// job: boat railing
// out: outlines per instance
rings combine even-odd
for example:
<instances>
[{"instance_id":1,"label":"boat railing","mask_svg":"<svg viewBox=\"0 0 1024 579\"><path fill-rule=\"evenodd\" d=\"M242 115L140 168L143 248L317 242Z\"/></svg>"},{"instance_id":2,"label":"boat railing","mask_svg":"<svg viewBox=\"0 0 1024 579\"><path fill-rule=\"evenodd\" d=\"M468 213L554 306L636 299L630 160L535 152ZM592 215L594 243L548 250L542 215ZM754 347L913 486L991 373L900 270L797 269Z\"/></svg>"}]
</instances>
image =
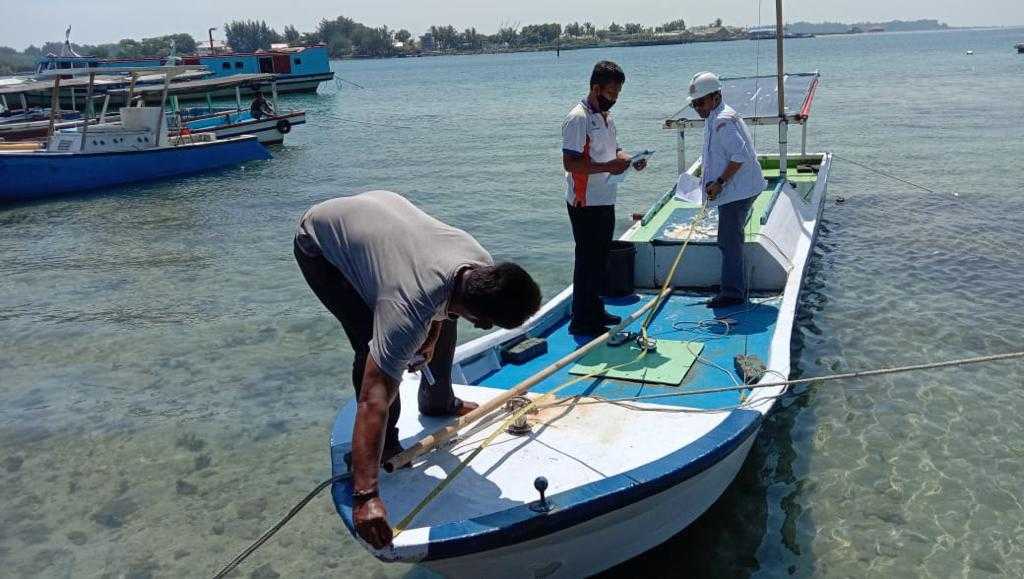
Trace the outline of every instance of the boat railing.
<instances>
[{"instance_id":1,"label":"boat railing","mask_svg":"<svg viewBox=\"0 0 1024 579\"><path fill-rule=\"evenodd\" d=\"M818 72L805 73L787 73L784 77L786 86L784 98L785 115L771 114L780 107L778 93L771 85L777 77L771 76L721 78L723 98L747 124L756 126L797 124L801 126L801 138L800 155L806 155L807 127L814 96L820 77ZM687 169L685 151L685 133L687 129L703 128L705 121L688 105L663 122L663 128L677 132L677 150L678 172L683 174ZM780 147L787 147L784 138L780 137Z\"/></svg>"}]
</instances>

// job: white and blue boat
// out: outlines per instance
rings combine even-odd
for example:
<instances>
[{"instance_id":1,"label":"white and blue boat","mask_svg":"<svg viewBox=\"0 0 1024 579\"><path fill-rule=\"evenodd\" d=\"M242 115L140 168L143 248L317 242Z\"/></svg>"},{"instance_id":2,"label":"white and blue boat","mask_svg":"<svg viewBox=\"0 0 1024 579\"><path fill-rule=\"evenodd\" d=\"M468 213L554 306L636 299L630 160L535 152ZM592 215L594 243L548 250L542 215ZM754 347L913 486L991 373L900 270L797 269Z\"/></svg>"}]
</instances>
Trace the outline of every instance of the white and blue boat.
<instances>
[{"instance_id":1,"label":"white and blue boat","mask_svg":"<svg viewBox=\"0 0 1024 579\"><path fill-rule=\"evenodd\" d=\"M121 109L118 122L89 123L89 112L80 126L52 131L46 142L5 143L0 149L0 203L30 201L63 194L97 189L135 182L162 179L230 166L249 161L269 159L270 153L251 135L219 139L212 134L172 136L168 133L164 103L159 107L126 107ZM179 66L155 70L166 75L165 87L175 75L197 67ZM119 73L135 74L155 72L153 68L118 69ZM54 76L55 95L64 71L47 73ZM83 69L75 73L94 76L98 69ZM97 117L102 120L107 118L104 110Z\"/></svg>"},{"instance_id":2,"label":"white and blue boat","mask_svg":"<svg viewBox=\"0 0 1024 579\"><path fill-rule=\"evenodd\" d=\"M751 449L763 421L786 386L749 389L746 384L784 381L790 373L791 335L799 297L824 206L832 157L828 152L788 154L784 143L789 124L806 126L819 75L781 75L723 80L723 95L749 123L780 125L780 152L758 157L769 186L757 197L747 223L745 249L750 301L742 306L711 310L704 304L716 292L721 256L716 244L717 220L713 213L701 220L702 206L677 197L674 188L656 199L648 212L619 239L631 251L632 290L606 302L610 311L624 318L625 330L639 331L641 310L661 295L646 331L657 343L641 357L642 346L631 339L616 347L599 342L584 358L567 363L567 358L588 342L567 332L573 288L565 288L520 329L497 331L457 347L452 377L456 396L482 404L507 398L508 391L535 382L525 399L539 402L537 410L513 421L514 403L459 429L456 437L423 453L406 468L381 475L380 492L394 526L422 507L387 548L370 551L382 561L416 563L450 577L580 577L597 573L643 553L679 533L706 511L732 482ZM345 474L356 408L353 401L339 411L330 438L333 474ZM404 411L398 424L405 448L425 450L424 437L437 434L449 421L421 416ZM683 145L685 130L704 125L693 109L684 109L664 123L677 140L679 172L700 178L700 160L687 168ZM347 527L352 530L351 483L343 477L331 487L335 507ZM749 383L737 364L738 356L754 356L765 365ZM405 400L416 400L419 373L406 373L399 392ZM425 501L443 480L454 474L445 490ZM672 267L685 246L678 268Z\"/></svg>"},{"instance_id":3,"label":"white and blue boat","mask_svg":"<svg viewBox=\"0 0 1024 579\"><path fill-rule=\"evenodd\" d=\"M169 126L175 134L192 134L213 133L219 140L244 135L255 135L262 144L280 144L295 126L305 124L305 112L300 110L281 110L278 98L277 80L271 74L242 74L228 77L183 82L170 84L165 95L162 86L134 87L134 97L146 102L158 102L166 96L170 101ZM268 88L267 101L273 111L255 118L248 103L243 103L242 94L253 89ZM207 105L182 108L177 104L183 95L193 97L200 95L205 97ZM215 106L213 99L217 94L231 93L235 100L235 106ZM126 99L127 88L110 92L115 99Z\"/></svg>"}]
</instances>

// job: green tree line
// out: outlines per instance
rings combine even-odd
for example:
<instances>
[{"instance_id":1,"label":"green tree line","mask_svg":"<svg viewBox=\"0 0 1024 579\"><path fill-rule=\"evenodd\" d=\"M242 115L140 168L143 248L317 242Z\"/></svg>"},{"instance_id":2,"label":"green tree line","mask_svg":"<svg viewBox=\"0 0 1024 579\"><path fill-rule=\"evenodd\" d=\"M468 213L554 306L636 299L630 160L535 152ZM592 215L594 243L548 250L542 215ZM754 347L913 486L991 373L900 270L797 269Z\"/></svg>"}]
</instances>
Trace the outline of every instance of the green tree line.
<instances>
[{"instance_id":1,"label":"green tree line","mask_svg":"<svg viewBox=\"0 0 1024 579\"><path fill-rule=\"evenodd\" d=\"M313 31L301 32L293 25L289 25L279 32L262 20L237 20L226 23L223 28L227 43L234 50L246 52L269 49L272 44L286 42L292 45L325 44L332 58L361 57L385 57L424 50L447 51L542 47L563 44L583 44L595 40L650 36L658 34L685 34L688 30L686 22L680 18L654 27L629 22L622 24L613 22L601 29L591 22L551 23L524 25L504 23L494 35L482 34L473 27L460 31L451 25L432 25L425 32L432 40L433 46L423 47L421 38L404 29L393 30L386 26L372 27L343 16L332 19L322 19ZM147 56L167 56L173 43L178 54L195 53L197 42L188 34L180 33L141 40L123 39L116 43L93 45L71 45L79 54L104 58L135 58ZM20 52L10 47L0 47L0 75L33 69L37 61L47 53L60 54L62 43L53 42L39 47L31 46ZM704 28L721 28L720 18Z\"/></svg>"}]
</instances>

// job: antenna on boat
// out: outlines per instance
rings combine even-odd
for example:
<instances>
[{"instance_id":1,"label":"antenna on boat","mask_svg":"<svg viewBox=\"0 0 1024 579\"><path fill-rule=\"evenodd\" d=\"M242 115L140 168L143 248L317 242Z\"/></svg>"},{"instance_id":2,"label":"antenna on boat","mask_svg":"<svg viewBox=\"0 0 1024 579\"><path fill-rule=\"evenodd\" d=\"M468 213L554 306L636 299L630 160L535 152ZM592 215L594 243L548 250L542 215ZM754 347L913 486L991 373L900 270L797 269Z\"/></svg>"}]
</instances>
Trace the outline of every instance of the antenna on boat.
<instances>
[{"instance_id":1,"label":"antenna on boat","mask_svg":"<svg viewBox=\"0 0 1024 579\"><path fill-rule=\"evenodd\" d=\"M785 182L787 178L787 145L788 123L785 109L784 76L783 42L784 34L783 27L782 0L776 0L776 38L777 60L777 86L779 113L779 173L780 181Z\"/></svg>"}]
</instances>

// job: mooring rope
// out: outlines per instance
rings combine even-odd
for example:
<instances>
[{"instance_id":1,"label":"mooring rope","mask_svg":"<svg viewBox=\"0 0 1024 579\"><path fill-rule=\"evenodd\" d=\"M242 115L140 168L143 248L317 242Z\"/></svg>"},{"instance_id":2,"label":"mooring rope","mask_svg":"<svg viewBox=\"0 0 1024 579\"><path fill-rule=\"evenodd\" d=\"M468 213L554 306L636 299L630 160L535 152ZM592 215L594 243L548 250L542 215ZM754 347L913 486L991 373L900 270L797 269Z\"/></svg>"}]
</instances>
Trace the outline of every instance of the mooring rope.
<instances>
[{"instance_id":1,"label":"mooring rope","mask_svg":"<svg viewBox=\"0 0 1024 579\"><path fill-rule=\"evenodd\" d=\"M687 235L655 299L655 303L650 309L646 317L641 326L641 335L645 342L648 340L647 329L657 314L661 302L667 294L666 290L669 286L675 274L677 268L692 238L698 224L704 217L707 211L707 202L705 202L691 221Z\"/></svg>"},{"instance_id":2,"label":"mooring rope","mask_svg":"<svg viewBox=\"0 0 1024 579\"><path fill-rule=\"evenodd\" d=\"M930 193L936 194L937 192L927 187L899 177L889 174L869 165L832 153L833 157L860 167L868 171L899 182L912 186ZM959 193L954 192L950 193L955 197L959 197Z\"/></svg>"},{"instance_id":3,"label":"mooring rope","mask_svg":"<svg viewBox=\"0 0 1024 579\"><path fill-rule=\"evenodd\" d=\"M294 506L279 522L265 532L255 541L216 574L213 579L221 579L225 577L249 556L259 548L287 523L324 489L336 482L351 478L351 473L346 472L331 477L323 481Z\"/></svg>"},{"instance_id":4,"label":"mooring rope","mask_svg":"<svg viewBox=\"0 0 1024 579\"><path fill-rule=\"evenodd\" d=\"M957 359L937 362L834 374L812 377L755 384L746 384L738 386L726 386L671 393L644 395L614 399L601 399L593 402L585 401L580 404L626 401L638 401L663 398L689 396L749 390L825 382L847 379L860 378L951 367L1020 358L1024 358L1024 351ZM765 399L759 399L749 403L754 405ZM767 371L778 375L777 371ZM744 407L740 406L730 408Z\"/></svg>"},{"instance_id":5,"label":"mooring rope","mask_svg":"<svg viewBox=\"0 0 1024 579\"><path fill-rule=\"evenodd\" d=\"M568 380L536 398L528 401L525 405L513 412L466 457L431 490L394 528L395 538L410 525L418 514L436 498L469 464L478 455L486 448L516 420L537 407L540 403L554 397L558 392L571 385L601 376L621 367L638 361L644 357L649 350L641 350L640 354L633 359L603 370Z\"/></svg>"}]
</instances>

